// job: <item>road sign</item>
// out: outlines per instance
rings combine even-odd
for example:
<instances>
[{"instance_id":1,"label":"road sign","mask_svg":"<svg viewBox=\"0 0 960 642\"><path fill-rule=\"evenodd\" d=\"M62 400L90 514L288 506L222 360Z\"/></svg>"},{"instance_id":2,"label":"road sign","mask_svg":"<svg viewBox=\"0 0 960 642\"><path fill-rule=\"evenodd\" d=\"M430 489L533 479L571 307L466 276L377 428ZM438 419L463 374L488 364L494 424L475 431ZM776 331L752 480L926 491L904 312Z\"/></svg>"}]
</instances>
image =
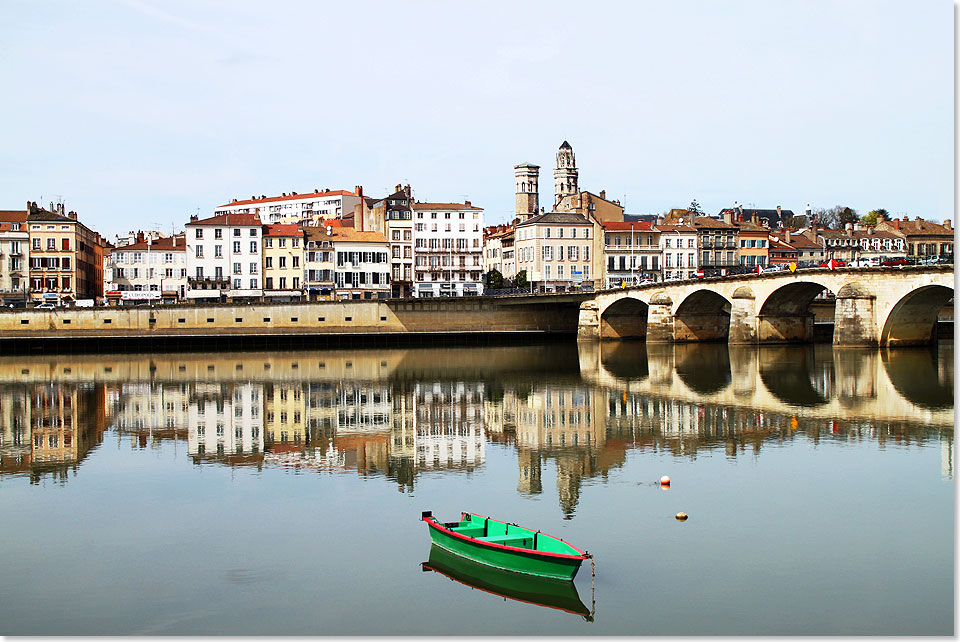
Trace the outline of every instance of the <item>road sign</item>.
<instances>
[{"instance_id":1,"label":"road sign","mask_svg":"<svg viewBox=\"0 0 960 642\"><path fill-rule=\"evenodd\" d=\"M789 269L791 272L795 272L797 268L797 266L795 262L791 262L789 265Z\"/></svg>"}]
</instances>

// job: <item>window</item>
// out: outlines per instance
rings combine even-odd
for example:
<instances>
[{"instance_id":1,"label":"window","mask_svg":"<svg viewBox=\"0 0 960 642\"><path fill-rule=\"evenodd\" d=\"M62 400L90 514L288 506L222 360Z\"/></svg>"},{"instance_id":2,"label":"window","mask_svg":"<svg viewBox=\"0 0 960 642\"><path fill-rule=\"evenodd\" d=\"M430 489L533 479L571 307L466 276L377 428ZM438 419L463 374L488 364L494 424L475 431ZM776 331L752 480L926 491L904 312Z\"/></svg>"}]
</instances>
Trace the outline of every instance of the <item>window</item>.
<instances>
[{"instance_id":1,"label":"window","mask_svg":"<svg viewBox=\"0 0 960 642\"><path fill-rule=\"evenodd\" d=\"M249 273L252 274L257 274L258 272L258 263L252 261L249 265Z\"/></svg>"},{"instance_id":2,"label":"window","mask_svg":"<svg viewBox=\"0 0 960 642\"><path fill-rule=\"evenodd\" d=\"M242 232L240 228L235 228L233 231L233 236L236 237L240 237Z\"/></svg>"},{"instance_id":3,"label":"window","mask_svg":"<svg viewBox=\"0 0 960 642\"><path fill-rule=\"evenodd\" d=\"M215 245L215 258L222 258L223 254L223 246L221 245Z\"/></svg>"},{"instance_id":4,"label":"window","mask_svg":"<svg viewBox=\"0 0 960 642\"><path fill-rule=\"evenodd\" d=\"M240 253L241 251L241 242L237 241L236 240L233 244L233 253Z\"/></svg>"},{"instance_id":5,"label":"window","mask_svg":"<svg viewBox=\"0 0 960 642\"><path fill-rule=\"evenodd\" d=\"M198 239L202 239L203 237L203 229L201 228L196 228L195 233L195 238Z\"/></svg>"},{"instance_id":6,"label":"window","mask_svg":"<svg viewBox=\"0 0 960 642\"><path fill-rule=\"evenodd\" d=\"M61 241L61 251L70 251L70 239L68 238L62 238Z\"/></svg>"},{"instance_id":7,"label":"window","mask_svg":"<svg viewBox=\"0 0 960 642\"><path fill-rule=\"evenodd\" d=\"M253 254L257 254L258 252L259 242L257 241L251 241L250 244L250 253Z\"/></svg>"},{"instance_id":8,"label":"window","mask_svg":"<svg viewBox=\"0 0 960 642\"><path fill-rule=\"evenodd\" d=\"M217 239L222 239L222 228L216 228L214 231L214 238Z\"/></svg>"},{"instance_id":9,"label":"window","mask_svg":"<svg viewBox=\"0 0 960 642\"><path fill-rule=\"evenodd\" d=\"M41 250L41 239L39 238L35 238L33 239L32 240L32 249L35 250Z\"/></svg>"},{"instance_id":10,"label":"window","mask_svg":"<svg viewBox=\"0 0 960 642\"><path fill-rule=\"evenodd\" d=\"M203 258L203 246L199 245L195 248L196 257L199 258Z\"/></svg>"},{"instance_id":11,"label":"window","mask_svg":"<svg viewBox=\"0 0 960 642\"><path fill-rule=\"evenodd\" d=\"M56 250L56 239L54 238L48 238L47 241L47 250Z\"/></svg>"},{"instance_id":12,"label":"window","mask_svg":"<svg viewBox=\"0 0 960 642\"><path fill-rule=\"evenodd\" d=\"M281 256L278 260L278 267L282 269L287 267L286 266L286 257Z\"/></svg>"},{"instance_id":13,"label":"window","mask_svg":"<svg viewBox=\"0 0 960 642\"><path fill-rule=\"evenodd\" d=\"M268 256L266 257L265 258L265 268L268 269L272 269L273 267L273 257Z\"/></svg>"},{"instance_id":14,"label":"window","mask_svg":"<svg viewBox=\"0 0 960 642\"><path fill-rule=\"evenodd\" d=\"M273 277L266 277L265 280L265 288L268 289L273 289Z\"/></svg>"},{"instance_id":15,"label":"window","mask_svg":"<svg viewBox=\"0 0 960 642\"><path fill-rule=\"evenodd\" d=\"M233 288L236 289L240 289L241 285L241 279L237 278L233 280Z\"/></svg>"},{"instance_id":16,"label":"window","mask_svg":"<svg viewBox=\"0 0 960 642\"><path fill-rule=\"evenodd\" d=\"M257 228L251 228L249 231L249 236L252 237L257 237L258 233Z\"/></svg>"},{"instance_id":17,"label":"window","mask_svg":"<svg viewBox=\"0 0 960 642\"><path fill-rule=\"evenodd\" d=\"M258 279L254 278L250 278L250 288L253 289L258 289Z\"/></svg>"},{"instance_id":18,"label":"window","mask_svg":"<svg viewBox=\"0 0 960 642\"><path fill-rule=\"evenodd\" d=\"M233 263L233 275L237 275L242 273L242 268L241 263L237 262Z\"/></svg>"}]
</instances>

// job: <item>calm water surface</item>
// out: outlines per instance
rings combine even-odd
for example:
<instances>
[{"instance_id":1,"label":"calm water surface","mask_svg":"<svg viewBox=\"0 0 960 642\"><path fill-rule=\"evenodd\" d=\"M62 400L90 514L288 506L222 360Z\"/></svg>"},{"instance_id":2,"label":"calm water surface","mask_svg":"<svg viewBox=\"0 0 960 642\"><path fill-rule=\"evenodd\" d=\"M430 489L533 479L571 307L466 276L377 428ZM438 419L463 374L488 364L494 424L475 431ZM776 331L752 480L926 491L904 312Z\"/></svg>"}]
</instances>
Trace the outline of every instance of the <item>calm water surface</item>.
<instances>
[{"instance_id":1,"label":"calm water surface","mask_svg":"<svg viewBox=\"0 0 960 642\"><path fill-rule=\"evenodd\" d=\"M931 350L835 351L829 346L776 348L555 343L542 345L211 354L0 357L0 506L3 540L0 555L0 634L455 635L954 634L953 343ZM586 564L566 594L492 583L432 554L421 510L453 521L463 509L541 529L591 551L597 560L595 581ZM668 491L654 483L665 473L674 481Z\"/></svg>"}]
</instances>

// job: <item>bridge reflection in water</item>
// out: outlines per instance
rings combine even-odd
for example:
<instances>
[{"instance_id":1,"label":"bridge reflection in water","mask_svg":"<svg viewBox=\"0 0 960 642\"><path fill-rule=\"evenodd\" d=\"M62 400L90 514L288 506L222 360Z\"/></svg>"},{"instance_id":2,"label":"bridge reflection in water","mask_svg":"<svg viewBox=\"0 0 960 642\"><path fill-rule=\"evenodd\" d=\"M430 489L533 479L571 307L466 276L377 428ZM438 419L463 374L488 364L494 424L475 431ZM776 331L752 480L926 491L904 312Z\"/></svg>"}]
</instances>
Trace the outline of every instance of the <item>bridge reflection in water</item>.
<instances>
[{"instance_id":1,"label":"bridge reflection in water","mask_svg":"<svg viewBox=\"0 0 960 642\"><path fill-rule=\"evenodd\" d=\"M653 449L690 457L703 450L721 450L730 457L797 439L829 439L943 443L943 475L952 477L953 403L953 346L947 342L928 348L834 350L828 345L753 347L718 344L652 344L610 341L499 347L461 347L273 353L0 357L0 476L67 481L107 438L130 441L135 450L152 448L167 440L182 444L193 464L287 468L329 474L348 472L391 480L401 492L409 492L424 470L460 474L484 466L488 443L512 446L517 454L517 491L526 494L541 494L544 466L555 466L559 500L566 518L574 514L583 481L622 466L630 449Z\"/></svg>"}]
</instances>

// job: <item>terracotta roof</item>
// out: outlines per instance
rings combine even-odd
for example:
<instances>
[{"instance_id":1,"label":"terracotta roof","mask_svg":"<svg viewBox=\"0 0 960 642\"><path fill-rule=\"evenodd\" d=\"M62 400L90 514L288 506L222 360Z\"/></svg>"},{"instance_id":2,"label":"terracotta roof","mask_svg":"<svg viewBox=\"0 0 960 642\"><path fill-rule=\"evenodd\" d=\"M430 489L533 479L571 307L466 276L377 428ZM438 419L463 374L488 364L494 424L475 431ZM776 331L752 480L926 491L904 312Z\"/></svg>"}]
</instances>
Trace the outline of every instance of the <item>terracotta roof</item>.
<instances>
[{"instance_id":1,"label":"terracotta roof","mask_svg":"<svg viewBox=\"0 0 960 642\"><path fill-rule=\"evenodd\" d=\"M46 221L66 223L78 223L77 219L70 218L66 216L62 216L56 213L45 210L41 210L27 214L27 221Z\"/></svg>"},{"instance_id":2,"label":"terracotta roof","mask_svg":"<svg viewBox=\"0 0 960 642\"><path fill-rule=\"evenodd\" d=\"M27 212L24 210L15 210L11 211L7 210L0 210L0 221L11 223L25 223L27 219Z\"/></svg>"},{"instance_id":3,"label":"terracotta roof","mask_svg":"<svg viewBox=\"0 0 960 642\"><path fill-rule=\"evenodd\" d=\"M695 217L693 222L695 227L699 228L722 229L736 230L737 226L709 217L704 216L702 217Z\"/></svg>"},{"instance_id":4,"label":"terracotta roof","mask_svg":"<svg viewBox=\"0 0 960 642\"><path fill-rule=\"evenodd\" d=\"M355 192L343 190L332 190L323 192L316 191L311 193L297 194L292 194L285 196L268 197L256 199L238 200L222 205L217 208L232 207L253 204L292 201L316 198L320 197L341 196L356 196Z\"/></svg>"},{"instance_id":5,"label":"terracotta roof","mask_svg":"<svg viewBox=\"0 0 960 642\"><path fill-rule=\"evenodd\" d=\"M627 231L631 230L638 231L653 231L651 222L630 222L609 221L600 223L604 229L612 231Z\"/></svg>"},{"instance_id":6,"label":"terracotta roof","mask_svg":"<svg viewBox=\"0 0 960 642\"><path fill-rule=\"evenodd\" d=\"M301 236L302 232L297 224L268 224L264 226L264 231L263 236Z\"/></svg>"},{"instance_id":7,"label":"terracotta roof","mask_svg":"<svg viewBox=\"0 0 960 642\"><path fill-rule=\"evenodd\" d=\"M349 227L334 228L331 238L335 242L353 242L388 243L387 238L383 235L377 232L369 231L359 231Z\"/></svg>"},{"instance_id":8,"label":"terracotta roof","mask_svg":"<svg viewBox=\"0 0 960 642\"><path fill-rule=\"evenodd\" d=\"M573 212L547 212L536 216L517 224L517 227L540 223L549 224L592 224L584 215Z\"/></svg>"},{"instance_id":9,"label":"terracotta roof","mask_svg":"<svg viewBox=\"0 0 960 642\"><path fill-rule=\"evenodd\" d=\"M823 247L819 244L814 242L807 237L798 232L791 232L791 237L789 245L797 249L820 249ZM781 242L786 243L785 235L781 233L771 234L771 238Z\"/></svg>"},{"instance_id":10,"label":"terracotta roof","mask_svg":"<svg viewBox=\"0 0 960 642\"><path fill-rule=\"evenodd\" d=\"M148 250L153 251L186 251L186 243L184 234L180 234L173 237L163 237L153 241L150 245L145 241L119 247L120 248L113 248L117 251L137 250L142 251ZM174 239L176 239L176 245L174 245Z\"/></svg>"},{"instance_id":11,"label":"terracotta roof","mask_svg":"<svg viewBox=\"0 0 960 642\"><path fill-rule=\"evenodd\" d=\"M754 233L768 233L771 231L767 227L747 221L739 221L734 224L741 232Z\"/></svg>"},{"instance_id":12,"label":"terracotta roof","mask_svg":"<svg viewBox=\"0 0 960 642\"><path fill-rule=\"evenodd\" d=\"M482 211L482 208L466 204L454 203L432 203L416 202L411 205L414 210L475 210Z\"/></svg>"},{"instance_id":13,"label":"terracotta roof","mask_svg":"<svg viewBox=\"0 0 960 642\"><path fill-rule=\"evenodd\" d=\"M921 219L912 221L899 219L894 219L878 223L878 229L881 225L885 231L891 231L898 229L901 234L906 235L946 235L953 236L955 231L942 225ZM896 229L894 221L896 220L900 227Z\"/></svg>"},{"instance_id":14,"label":"terracotta roof","mask_svg":"<svg viewBox=\"0 0 960 642\"><path fill-rule=\"evenodd\" d=\"M195 221L191 221L186 224L188 226L205 225L214 226L261 226L261 220L257 214L243 213L231 213L229 214L222 214L207 218Z\"/></svg>"}]
</instances>

